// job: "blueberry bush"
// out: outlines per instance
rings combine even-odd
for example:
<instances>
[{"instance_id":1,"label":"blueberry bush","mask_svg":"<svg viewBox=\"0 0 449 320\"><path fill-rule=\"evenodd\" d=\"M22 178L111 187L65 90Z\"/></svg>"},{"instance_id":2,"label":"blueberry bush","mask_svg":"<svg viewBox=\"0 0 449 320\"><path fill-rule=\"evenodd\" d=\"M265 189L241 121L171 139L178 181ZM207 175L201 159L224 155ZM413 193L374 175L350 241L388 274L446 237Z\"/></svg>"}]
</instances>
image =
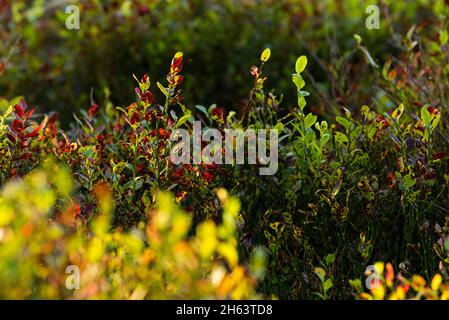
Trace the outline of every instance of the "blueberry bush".
<instances>
[{"instance_id":1,"label":"blueberry bush","mask_svg":"<svg viewBox=\"0 0 449 320\"><path fill-rule=\"evenodd\" d=\"M379 30L365 28L367 1L310 1L292 0L270 1L79 1L81 30L66 30L64 8L47 6L45 1L18 1L0 3L0 112L0 285L0 298L44 299L215 299L449 299L449 128L448 124L449 48L447 1L378 1L381 15ZM276 130L278 137L278 161L275 175L260 175L263 160L250 164L200 162L174 163L171 158L178 128L193 136L198 120L204 129L213 128L224 134L228 130ZM79 290L69 289L76 279L68 271L72 265L80 272Z\"/></svg>"}]
</instances>

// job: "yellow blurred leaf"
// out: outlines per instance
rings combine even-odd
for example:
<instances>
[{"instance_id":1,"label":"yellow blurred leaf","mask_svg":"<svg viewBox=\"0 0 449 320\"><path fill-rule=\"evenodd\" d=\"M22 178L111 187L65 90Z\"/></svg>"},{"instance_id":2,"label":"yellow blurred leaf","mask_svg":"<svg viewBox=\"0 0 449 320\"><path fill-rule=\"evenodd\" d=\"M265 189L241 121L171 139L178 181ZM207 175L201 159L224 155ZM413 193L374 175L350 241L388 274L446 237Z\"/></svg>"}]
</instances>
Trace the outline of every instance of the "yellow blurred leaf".
<instances>
[{"instance_id":1,"label":"yellow blurred leaf","mask_svg":"<svg viewBox=\"0 0 449 320\"><path fill-rule=\"evenodd\" d=\"M440 274L436 274L433 278L431 282L431 287L434 291L438 290L442 282L442 276Z\"/></svg>"},{"instance_id":2,"label":"yellow blurred leaf","mask_svg":"<svg viewBox=\"0 0 449 320\"><path fill-rule=\"evenodd\" d=\"M236 266L238 263L238 255L236 250L233 246L228 243L220 243L218 247L218 252L225 258L228 263L232 268Z\"/></svg>"},{"instance_id":3,"label":"yellow blurred leaf","mask_svg":"<svg viewBox=\"0 0 449 320\"><path fill-rule=\"evenodd\" d=\"M211 221L207 221L200 224L197 228L197 235L199 242L200 252L201 258L206 258L211 257L216 248L218 242L216 236L216 228L215 224Z\"/></svg>"},{"instance_id":4,"label":"yellow blurred leaf","mask_svg":"<svg viewBox=\"0 0 449 320\"><path fill-rule=\"evenodd\" d=\"M0 205L0 227L3 226L7 225L10 223L14 216L14 211L8 206L4 205Z\"/></svg>"},{"instance_id":5,"label":"yellow blurred leaf","mask_svg":"<svg viewBox=\"0 0 449 320\"><path fill-rule=\"evenodd\" d=\"M271 55L271 50L268 48L266 48L262 53L260 58L262 62L267 62L269 59Z\"/></svg>"},{"instance_id":6,"label":"yellow blurred leaf","mask_svg":"<svg viewBox=\"0 0 449 320\"><path fill-rule=\"evenodd\" d=\"M378 275L382 275L384 270L384 263L382 262L378 262L374 264L374 266L375 270Z\"/></svg>"},{"instance_id":7,"label":"yellow blurred leaf","mask_svg":"<svg viewBox=\"0 0 449 320\"><path fill-rule=\"evenodd\" d=\"M375 300L383 300L383 299L385 295L385 287L381 283L376 287L371 289L371 292Z\"/></svg>"}]
</instances>

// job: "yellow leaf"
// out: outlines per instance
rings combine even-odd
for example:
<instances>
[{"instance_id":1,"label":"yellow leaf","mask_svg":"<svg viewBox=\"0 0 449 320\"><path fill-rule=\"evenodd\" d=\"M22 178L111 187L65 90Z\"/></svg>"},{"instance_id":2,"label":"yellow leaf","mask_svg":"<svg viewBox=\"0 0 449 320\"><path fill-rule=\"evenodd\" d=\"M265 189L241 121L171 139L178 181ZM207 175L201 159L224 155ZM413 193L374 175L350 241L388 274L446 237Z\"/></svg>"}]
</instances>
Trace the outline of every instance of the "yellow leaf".
<instances>
[{"instance_id":1,"label":"yellow leaf","mask_svg":"<svg viewBox=\"0 0 449 320\"><path fill-rule=\"evenodd\" d=\"M174 57L174 59L175 59L179 58L183 56L183 52L177 52Z\"/></svg>"},{"instance_id":2,"label":"yellow leaf","mask_svg":"<svg viewBox=\"0 0 449 320\"><path fill-rule=\"evenodd\" d=\"M383 284L381 284L375 288L371 289L371 292L375 300L383 300L385 295L385 286L384 288Z\"/></svg>"},{"instance_id":3,"label":"yellow leaf","mask_svg":"<svg viewBox=\"0 0 449 320\"><path fill-rule=\"evenodd\" d=\"M0 227L3 226L7 225L12 221L14 217L14 213L13 209L5 205L1 205L3 206L0 206L0 213L1 211L0 218Z\"/></svg>"},{"instance_id":4,"label":"yellow leaf","mask_svg":"<svg viewBox=\"0 0 449 320\"><path fill-rule=\"evenodd\" d=\"M89 260L89 261L94 263L99 262L102 257L103 257L104 251L104 245L100 238L96 237L92 239L92 240L89 247L88 246L87 256Z\"/></svg>"},{"instance_id":5,"label":"yellow leaf","mask_svg":"<svg viewBox=\"0 0 449 320\"><path fill-rule=\"evenodd\" d=\"M364 300L373 300L373 298L370 294L363 292L365 293L361 293L360 296L360 298Z\"/></svg>"},{"instance_id":6,"label":"yellow leaf","mask_svg":"<svg viewBox=\"0 0 449 320\"><path fill-rule=\"evenodd\" d=\"M324 279L324 278L326 274L325 270L323 268L319 267L315 267L314 270L315 273L320 276Z\"/></svg>"},{"instance_id":7,"label":"yellow leaf","mask_svg":"<svg viewBox=\"0 0 449 320\"><path fill-rule=\"evenodd\" d=\"M267 62L269 59L271 55L271 50L268 48L266 48L262 53L260 58L262 62Z\"/></svg>"},{"instance_id":8,"label":"yellow leaf","mask_svg":"<svg viewBox=\"0 0 449 320\"><path fill-rule=\"evenodd\" d=\"M199 225L197 229L197 235L199 242L199 249L201 257L206 258L210 258L215 250L218 243L216 235L216 228L215 224L211 221L206 221Z\"/></svg>"},{"instance_id":9,"label":"yellow leaf","mask_svg":"<svg viewBox=\"0 0 449 320\"><path fill-rule=\"evenodd\" d=\"M449 290L445 290L442 294L440 298L442 300L449 300Z\"/></svg>"},{"instance_id":10,"label":"yellow leaf","mask_svg":"<svg viewBox=\"0 0 449 320\"><path fill-rule=\"evenodd\" d=\"M225 203L228 197L228 193L225 188L221 188L219 189L218 189L216 193L217 195L217 196L221 202L221 203Z\"/></svg>"},{"instance_id":11,"label":"yellow leaf","mask_svg":"<svg viewBox=\"0 0 449 320\"><path fill-rule=\"evenodd\" d=\"M304 71L305 67L306 67L308 62L307 57L303 55L304 56L301 56L297 59L295 67L296 73L298 73L298 74Z\"/></svg>"},{"instance_id":12,"label":"yellow leaf","mask_svg":"<svg viewBox=\"0 0 449 320\"><path fill-rule=\"evenodd\" d=\"M442 282L442 276L440 274L436 274L433 278L431 282L431 287L434 291L438 290Z\"/></svg>"},{"instance_id":13,"label":"yellow leaf","mask_svg":"<svg viewBox=\"0 0 449 320\"><path fill-rule=\"evenodd\" d=\"M378 262L374 264L374 266L375 270L378 275L382 275L384 270L384 263L380 262Z\"/></svg>"},{"instance_id":14,"label":"yellow leaf","mask_svg":"<svg viewBox=\"0 0 449 320\"><path fill-rule=\"evenodd\" d=\"M397 122L403 113L404 109L404 105L401 103L397 109L396 108L392 114L392 118L394 118Z\"/></svg>"},{"instance_id":15,"label":"yellow leaf","mask_svg":"<svg viewBox=\"0 0 449 320\"><path fill-rule=\"evenodd\" d=\"M389 299L392 300L404 300L406 297L405 292L403 288L404 287L398 287L391 295Z\"/></svg>"},{"instance_id":16,"label":"yellow leaf","mask_svg":"<svg viewBox=\"0 0 449 320\"><path fill-rule=\"evenodd\" d=\"M218 247L218 252L225 258L229 265L233 268L238 265L238 255L236 249L229 243L220 243Z\"/></svg>"},{"instance_id":17,"label":"yellow leaf","mask_svg":"<svg viewBox=\"0 0 449 320\"><path fill-rule=\"evenodd\" d=\"M182 191L177 194L176 195L176 201L178 204L186 197L187 193L186 191Z\"/></svg>"},{"instance_id":18,"label":"yellow leaf","mask_svg":"<svg viewBox=\"0 0 449 320\"><path fill-rule=\"evenodd\" d=\"M426 282L424 278L418 275L413 275L412 280L412 284L414 285L415 289L418 288L418 289L424 287L426 284Z\"/></svg>"}]
</instances>

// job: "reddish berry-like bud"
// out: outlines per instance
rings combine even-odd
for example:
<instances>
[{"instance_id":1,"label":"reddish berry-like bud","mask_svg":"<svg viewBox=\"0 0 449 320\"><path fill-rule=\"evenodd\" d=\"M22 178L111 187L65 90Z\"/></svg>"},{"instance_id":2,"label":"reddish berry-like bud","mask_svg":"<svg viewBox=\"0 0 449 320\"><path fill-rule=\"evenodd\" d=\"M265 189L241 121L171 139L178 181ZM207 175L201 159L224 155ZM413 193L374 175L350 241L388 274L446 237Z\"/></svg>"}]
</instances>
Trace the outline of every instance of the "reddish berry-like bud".
<instances>
[{"instance_id":1,"label":"reddish berry-like bud","mask_svg":"<svg viewBox=\"0 0 449 320\"><path fill-rule=\"evenodd\" d=\"M88 113L90 117L94 117L97 113L99 108L97 104L94 103L90 108L89 107Z\"/></svg>"},{"instance_id":2,"label":"reddish berry-like bud","mask_svg":"<svg viewBox=\"0 0 449 320\"><path fill-rule=\"evenodd\" d=\"M430 114L432 115L436 115L440 114L440 111L438 109L431 106L430 105L427 109Z\"/></svg>"}]
</instances>

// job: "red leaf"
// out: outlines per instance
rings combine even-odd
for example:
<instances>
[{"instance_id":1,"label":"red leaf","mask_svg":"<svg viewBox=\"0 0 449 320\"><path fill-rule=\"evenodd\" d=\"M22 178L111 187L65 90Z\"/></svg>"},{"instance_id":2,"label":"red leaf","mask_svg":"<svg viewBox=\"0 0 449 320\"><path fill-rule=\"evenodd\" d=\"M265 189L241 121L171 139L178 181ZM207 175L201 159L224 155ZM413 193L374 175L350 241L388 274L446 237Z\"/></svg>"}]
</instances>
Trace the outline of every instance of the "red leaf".
<instances>
[{"instance_id":1,"label":"red leaf","mask_svg":"<svg viewBox=\"0 0 449 320\"><path fill-rule=\"evenodd\" d=\"M21 121L17 119L14 119L11 126L12 130L17 133L21 132L23 129L23 125Z\"/></svg>"},{"instance_id":2,"label":"red leaf","mask_svg":"<svg viewBox=\"0 0 449 320\"><path fill-rule=\"evenodd\" d=\"M41 128L41 126L37 126L32 132L27 135L30 138L38 136L39 132Z\"/></svg>"},{"instance_id":3,"label":"red leaf","mask_svg":"<svg viewBox=\"0 0 449 320\"><path fill-rule=\"evenodd\" d=\"M15 113L19 116L18 117L22 118L25 114L25 110L18 104L17 103L14 107L14 109Z\"/></svg>"}]
</instances>

